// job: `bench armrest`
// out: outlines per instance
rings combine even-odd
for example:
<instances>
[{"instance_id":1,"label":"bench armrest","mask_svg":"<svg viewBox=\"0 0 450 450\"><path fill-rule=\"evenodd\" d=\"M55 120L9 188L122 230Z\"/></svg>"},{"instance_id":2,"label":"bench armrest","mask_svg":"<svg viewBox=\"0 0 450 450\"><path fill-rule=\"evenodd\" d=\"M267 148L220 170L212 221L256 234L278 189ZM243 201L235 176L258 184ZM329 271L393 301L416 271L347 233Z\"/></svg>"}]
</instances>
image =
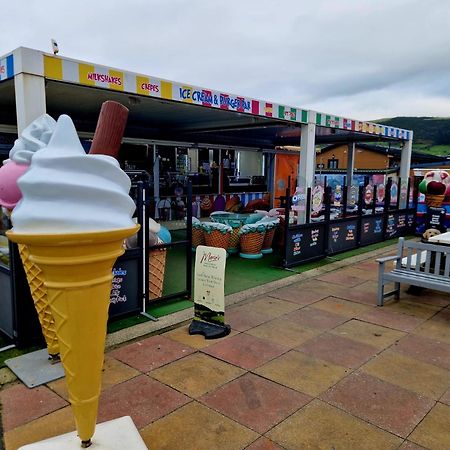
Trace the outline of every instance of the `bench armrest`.
<instances>
[{"instance_id":1,"label":"bench armrest","mask_svg":"<svg viewBox=\"0 0 450 450\"><path fill-rule=\"evenodd\" d=\"M376 259L376 262L380 263L378 264L383 264L386 262L396 260L400 260L401 258L401 256L395 255L391 255L393 256L389 256L381 258Z\"/></svg>"}]
</instances>

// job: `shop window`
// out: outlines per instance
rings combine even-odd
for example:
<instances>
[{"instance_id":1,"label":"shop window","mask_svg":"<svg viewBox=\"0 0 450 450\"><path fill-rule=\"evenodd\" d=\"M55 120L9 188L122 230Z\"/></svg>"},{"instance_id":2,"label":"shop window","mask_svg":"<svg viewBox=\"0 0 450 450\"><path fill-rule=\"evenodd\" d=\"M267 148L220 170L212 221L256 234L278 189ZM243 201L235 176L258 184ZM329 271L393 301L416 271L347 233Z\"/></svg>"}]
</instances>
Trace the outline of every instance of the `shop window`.
<instances>
[{"instance_id":1,"label":"shop window","mask_svg":"<svg viewBox=\"0 0 450 450\"><path fill-rule=\"evenodd\" d=\"M332 158L334 159L328 159L328 163L327 168L330 169L338 169L338 159Z\"/></svg>"}]
</instances>

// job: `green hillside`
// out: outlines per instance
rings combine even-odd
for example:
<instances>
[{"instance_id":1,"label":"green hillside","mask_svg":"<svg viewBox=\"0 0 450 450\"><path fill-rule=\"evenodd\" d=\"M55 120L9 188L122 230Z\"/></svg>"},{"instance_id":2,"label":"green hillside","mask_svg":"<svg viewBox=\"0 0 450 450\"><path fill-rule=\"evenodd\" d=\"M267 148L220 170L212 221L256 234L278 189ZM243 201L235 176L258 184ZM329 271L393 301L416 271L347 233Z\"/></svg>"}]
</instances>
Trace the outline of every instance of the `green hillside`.
<instances>
[{"instance_id":1,"label":"green hillside","mask_svg":"<svg viewBox=\"0 0 450 450\"><path fill-rule=\"evenodd\" d=\"M414 134L413 150L425 153L444 156L450 156L450 118L440 117L397 117L393 118L374 120L378 123L405 129L413 130Z\"/></svg>"}]
</instances>

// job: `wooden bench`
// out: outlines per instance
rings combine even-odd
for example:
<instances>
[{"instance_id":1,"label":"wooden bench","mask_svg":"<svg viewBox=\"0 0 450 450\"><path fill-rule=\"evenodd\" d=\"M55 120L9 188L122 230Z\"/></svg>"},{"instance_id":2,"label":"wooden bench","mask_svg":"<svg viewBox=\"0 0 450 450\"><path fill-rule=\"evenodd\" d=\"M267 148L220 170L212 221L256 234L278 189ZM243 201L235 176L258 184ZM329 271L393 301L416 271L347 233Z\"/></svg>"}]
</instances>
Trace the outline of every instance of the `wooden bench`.
<instances>
[{"instance_id":1,"label":"wooden bench","mask_svg":"<svg viewBox=\"0 0 450 450\"><path fill-rule=\"evenodd\" d=\"M403 238L399 238L397 255L377 259L379 267L377 305L382 306L386 297L394 295L397 300L400 295L400 284L402 283L442 291L450 294L450 246L431 244L413 241L407 241ZM389 261L395 261L394 269L390 271L385 271L385 263ZM385 284L394 282L394 290L386 293L384 291ZM415 263L420 260L419 264Z\"/></svg>"}]
</instances>

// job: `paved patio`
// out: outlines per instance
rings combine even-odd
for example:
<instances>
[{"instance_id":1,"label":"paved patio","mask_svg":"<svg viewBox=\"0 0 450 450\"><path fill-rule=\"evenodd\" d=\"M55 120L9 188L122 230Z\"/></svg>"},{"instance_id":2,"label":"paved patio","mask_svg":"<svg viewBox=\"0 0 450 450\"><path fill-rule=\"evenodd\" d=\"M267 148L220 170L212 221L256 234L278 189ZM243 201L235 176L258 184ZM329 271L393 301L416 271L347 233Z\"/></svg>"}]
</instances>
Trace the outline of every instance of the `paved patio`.
<instances>
[{"instance_id":1,"label":"paved patio","mask_svg":"<svg viewBox=\"0 0 450 450\"><path fill-rule=\"evenodd\" d=\"M369 253L362 261L326 272L233 305L227 309L226 317L233 330L230 336L217 341L205 341L201 336L189 336L185 325L159 335L140 339L107 352L98 422L130 414L148 447L153 450L195 450L344 449L385 450L450 449L450 296L426 290L418 297L407 293L404 286L400 301L387 303L382 309L375 306L377 264ZM74 430L74 424L63 379L47 385L30 390L18 382L7 385L0 393L4 438L6 450L15 450L21 445ZM395 247L390 247L384 254L392 254Z\"/></svg>"}]
</instances>

